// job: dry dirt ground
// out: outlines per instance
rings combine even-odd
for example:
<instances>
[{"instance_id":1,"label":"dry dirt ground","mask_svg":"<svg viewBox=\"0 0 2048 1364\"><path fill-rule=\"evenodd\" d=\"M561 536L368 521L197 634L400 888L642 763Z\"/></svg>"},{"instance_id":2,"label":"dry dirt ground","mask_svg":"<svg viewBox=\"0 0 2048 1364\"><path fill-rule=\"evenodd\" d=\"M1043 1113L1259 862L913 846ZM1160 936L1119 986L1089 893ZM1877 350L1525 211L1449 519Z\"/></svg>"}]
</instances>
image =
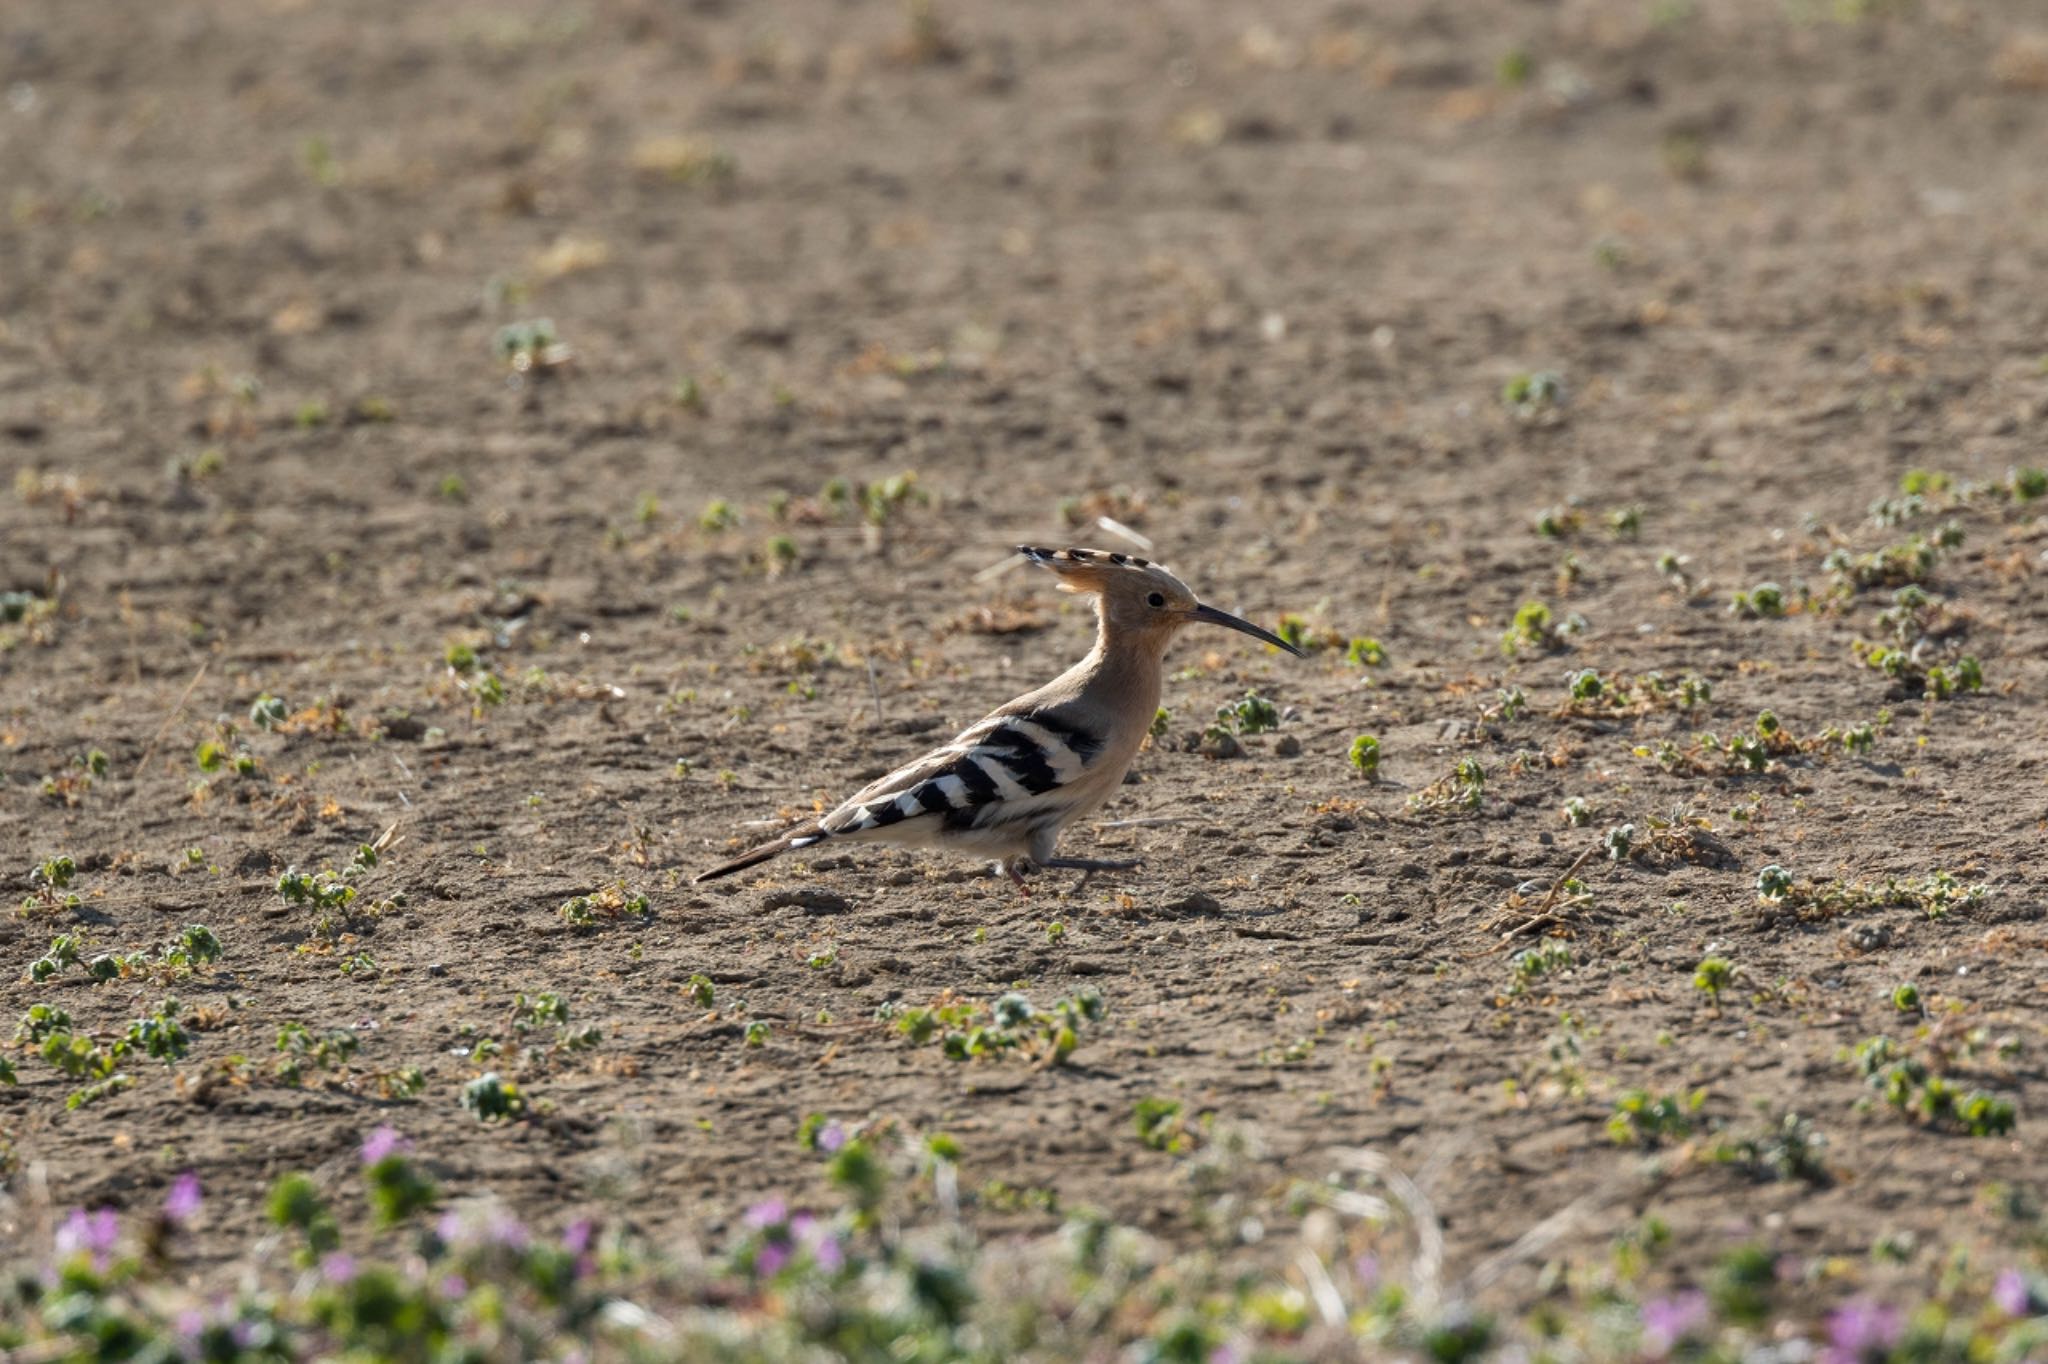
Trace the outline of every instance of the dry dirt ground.
<instances>
[{"instance_id":1,"label":"dry dirt ground","mask_svg":"<svg viewBox=\"0 0 2048 1364\"><path fill-rule=\"evenodd\" d=\"M370 1126L401 1126L457 1193L493 1190L544 1223L615 1209L656 1233L709 1238L763 1190L816 1191L802 1117L887 1118L960 1138L974 1216L1009 1226L1089 1203L1182 1235L1178 1163L1132 1136L1133 1105L1153 1095L1256 1133L1266 1184L1323 1173L1336 1147L1376 1147L1421 1181L1462 1267L1576 1204L1535 1258L1596 1256L1645 1210L1671 1224L1681 1269L1748 1237L1809 1257L1900 1247L1902 1277L1931 1284L1949 1244L2010 1241L2018 1193L2043 1191L2048 519L1995 487L2048 446L2048 35L2023 1L1064 5L398 3L13 1L0 14L0 589L19 592L0 631L0 879L33 910L0 923L5 1024L44 1001L109 1037L172 991L194 1017L190 1055L93 1104L25 1047L0 1095L0 1172L25 1203L147 1205L187 1166L210 1190L209 1254L239 1246L279 1172L341 1170ZM1141 872L1019 899L978 867L857 849L697 888L689 876L1065 667L1087 644L1085 611L1024 574L979 578L1018 539L1130 548L1093 520L1108 513L1218 604L1339 642L1301 663L1219 631L1176 647L1167 732L1075 852L1144 857ZM950 1059L875 1020L877 1009L1016 987L1041 1004L1092 987L1108 1007L1064 1068ZM2017 1130L1984 1138L1889 1108L1847 1054L1878 1033L1958 1085L2015 1102ZM225 956L190 979L29 975L59 932L95 953L155 950L188 923L212 927ZM1983 885L1939 917L1918 904L1758 902L1767 865L1806 883ZM1710 1157L1791 1111L1826 1137L1813 1180ZM1690 1140L1616 1145L1607 1120L1629 1090L1704 1096ZM601 1042L522 1059L514 997L551 990ZM385 837L347 915L282 899L280 873L334 869ZM274 1042L287 1022L357 1033L353 1059L281 1084ZM1216 709L1254 689L1285 712L1232 759L1194 749ZM543 316L572 357L515 380L494 335ZM482 1069L520 1079L529 1119L484 1126L456 1101ZM1922 513L1881 527L1868 510L1915 467L1958 476ZM1692 709L1656 691L1616 709L1613 681L1653 670L1712 684ZM1963 542L1857 575L1823 560L1933 538L1953 518ZM1467 759L1486 777L1478 809L1412 803ZM1517 609L1536 600L1583 629L1502 649ZM1977 658L1983 688L1932 700L1913 672ZM829 495L915 473L875 524ZM31 868L70 855L79 907L50 903ZM1903 680L1866 665L1854 644L1920 646ZM1798 744L1726 753L1768 708ZM1731 614L1732 593L1780 584L1783 617ZM1896 626L1879 615L1915 574L1931 601ZM1735 971L1717 1006L1693 981L1708 956ZM1357 734L1382 743L1377 784L1346 761ZM1608 687L1571 710L1566 674L1589 667ZM262 693L286 700L281 728L250 723ZM1346 661L1357 636L1385 646L1381 667ZM1867 750L1818 735L1872 723ZM1495 1291L1535 1293L1533 1263Z\"/></svg>"}]
</instances>

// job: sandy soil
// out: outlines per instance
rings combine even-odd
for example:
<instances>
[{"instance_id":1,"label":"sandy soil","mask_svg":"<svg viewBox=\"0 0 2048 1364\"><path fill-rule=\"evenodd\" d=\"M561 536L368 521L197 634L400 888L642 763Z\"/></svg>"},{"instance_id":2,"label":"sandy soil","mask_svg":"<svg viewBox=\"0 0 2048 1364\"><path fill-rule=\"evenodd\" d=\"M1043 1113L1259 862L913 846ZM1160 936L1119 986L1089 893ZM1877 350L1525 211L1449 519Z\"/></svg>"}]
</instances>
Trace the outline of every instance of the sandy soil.
<instances>
[{"instance_id":1,"label":"sandy soil","mask_svg":"<svg viewBox=\"0 0 2048 1364\"><path fill-rule=\"evenodd\" d=\"M1322 1173L1333 1148L1378 1147L1422 1181L1464 1266L1576 1204L1546 1255L1594 1255L1644 1210L1674 1226L1682 1267L1747 1236L1822 1256L1917 1232L1900 1276L1933 1282L1946 1243L2010 1239L1985 1187L2041 1190L2048 645L2042 502L1951 490L1891 527L1869 513L1915 467L1991 486L2048 449L2048 34L2030 4L1535 3L1087 6L776 3L15 3L0 14L0 466L0 589L27 593L0 632L0 882L38 906L0 921L5 1016L48 1001L109 1036L174 992L196 1016L191 1055L92 1105L26 1048L0 1098L0 1174L31 1202L144 1204L189 1165L211 1189L213 1254L237 1245L282 1170L341 1171L368 1127L401 1125L456 1192L493 1190L544 1222L611 1208L655 1232L709 1236L765 1189L812 1189L803 1115L885 1116L961 1138L977 1218L1026 1226L1093 1202L1177 1235L1188 1217L1175 1161L1132 1137L1132 1106L1154 1095L1256 1130L1272 1184ZM1087 646L1086 614L1026 574L978 578L1016 540L1123 547L1097 516L1130 525L1210 601L1340 642L1301 663L1221 632L1176 647L1167 732L1077 850L1146 858L1143 871L1023 899L965 862L855 849L699 888L688 877L1057 672ZM1041 1003L1093 987L1109 1008L1064 1069L951 1061L874 1020L877 1009L1016 987ZM1982 689L1937 700L1859 659L1893 593L1825 567L1953 521L1901 640L1927 666L1978 658ZM2019 1111L2016 1133L1975 1139L1891 1112L1847 1056L1876 1033ZM94 953L151 951L202 922L225 949L196 979L29 977L58 932ZM1936 918L1917 905L1762 906L1759 871L1869 887L1946 872L1986 893ZM1697 1135L1652 1166L1606 1132L1619 1097L1705 1090ZM1792 1110L1825 1134L1825 1183L1705 1159ZM592 1049L520 1057L514 998L549 990L604 1036ZM1571 705L1566 675L1703 677L1710 700ZM1251 688L1285 709L1283 725L1220 761L1194 747L1215 710ZM280 873L334 868L385 838L347 916L282 899ZM280 1084L274 1042L284 1023L357 1032L349 1064ZM528 1121L480 1126L456 1095L487 1067L526 1086ZM542 316L571 357L515 380L493 337ZM1748 735L1767 708L1792 738L1754 771L1692 737ZM1486 773L1480 808L1411 806L1464 759ZM1535 600L1584 629L1502 650L1517 609ZM827 487L916 477L873 525ZM58 853L75 859L77 909L47 903L30 871ZM1732 593L1779 584L1783 618L1731 614ZM1717 1008L1693 978L1710 955L1737 969ZM1547 942L1572 961L1539 975L1510 956ZM1346 761L1365 733L1383 746L1377 784ZM263 693L288 703L278 730L249 722ZM1353 636L1383 643L1383 666L1347 662ZM1618 863L1599 849L1626 822L1637 847ZM1867 750L1816 736L1873 723ZM1575 864L1585 898L1544 891ZM416 1066L417 1100L379 1095Z\"/></svg>"}]
</instances>

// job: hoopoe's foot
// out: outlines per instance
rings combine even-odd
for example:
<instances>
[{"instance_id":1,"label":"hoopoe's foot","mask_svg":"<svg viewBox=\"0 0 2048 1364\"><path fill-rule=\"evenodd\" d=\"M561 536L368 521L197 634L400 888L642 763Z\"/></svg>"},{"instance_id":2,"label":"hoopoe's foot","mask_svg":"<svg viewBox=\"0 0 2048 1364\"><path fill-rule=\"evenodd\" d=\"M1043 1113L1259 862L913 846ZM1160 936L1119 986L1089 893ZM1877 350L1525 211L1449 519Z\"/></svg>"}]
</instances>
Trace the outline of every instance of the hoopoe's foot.
<instances>
[{"instance_id":1,"label":"hoopoe's foot","mask_svg":"<svg viewBox=\"0 0 2048 1364\"><path fill-rule=\"evenodd\" d=\"M1099 872L1112 871L1127 871L1141 868L1143 859L1107 860L1076 858L1049 858L1038 865L1050 870L1077 870L1084 873L1074 887L1076 893L1085 889L1094 875Z\"/></svg>"},{"instance_id":2,"label":"hoopoe's foot","mask_svg":"<svg viewBox=\"0 0 2048 1364\"><path fill-rule=\"evenodd\" d=\"M1030 892L1022 871L1021 859L1013 859L996 863L997 871L1007 875L1013 883L1021 897L1030 899Z\"/></svg>"}]
</instances>

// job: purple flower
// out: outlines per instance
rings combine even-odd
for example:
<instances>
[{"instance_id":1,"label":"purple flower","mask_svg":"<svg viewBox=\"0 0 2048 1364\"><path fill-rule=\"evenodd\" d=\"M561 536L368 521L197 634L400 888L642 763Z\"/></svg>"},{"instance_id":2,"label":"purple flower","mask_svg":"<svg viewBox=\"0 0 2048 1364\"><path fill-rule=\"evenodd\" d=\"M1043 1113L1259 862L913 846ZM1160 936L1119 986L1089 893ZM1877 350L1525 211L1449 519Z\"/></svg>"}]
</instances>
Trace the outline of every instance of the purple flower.
<instances>
[{"instance_id":1,"label":"purple flower","mask_svg":"<svg viewBox=\"0 0 2048 1364\"><path fill-rule=\"evenodd\" d=\"M467 1295L468 1289L467 1280L460 1274L448 1274L440 1281L439 1290L444 1298L459 1299Z\"/></svg>"},{"instance_id":2,"label":"purple flower","mask_svg":"<svg viewBox=\"0 0 2048 1364\"><path fill-rule=\"evenodd\" d=\"M373 1165L393 1154L410 1149L411 1144L399 1131L387 1125L376 1127L364 1140L360 1150L361 1160L366 1165Z\"/></svg>"},{"instance_id":3,"label":"purple flower","mask_svg":"<svg viewBox=\"0 0 2048 1364\"><path fill-rule=\"evenodd\" d=\"M1654 1358L1661 1358L1689 1333L1706 1323L1709 1315L1706 1294L1697 1290L1689 1290L1667 1298L1653 1299L1643 1304L1640 1310L1643 1352Z\"/></svg>"},{"instance_id":4,"label":"purple flower","mask_svg":"<svg viewBox=\"0 0 2048 1364\"><path fill-rule=\"evenodd\" d=\"M320 1272L328 1282L339 1285L348 1283L356 1276L357 1266L355 1258L346 1252L337 1251L327 1254L320 1262Z\"/></svg>"},{"instance_id":5,"label":"purple flower","mask_svg":"<svg viewBox=\"0 0 2048 1364\"><path fill-rule=\"evenodd\" d=\"M817 1267L828 1273L837 1273L845 1263L843 1247L829 1226L808 1213L798 1213L789 1220L789 1232L797 1245L809 1250Z\"/></svg>"},{"instance_id":6,"label":"purple flower","mask_svg":"<svg viewBox=\"0 0 2048 1364\"><path fill-rule=\"evenodd\" d=\"M760 1230L781 1224L787 1220L789 1213L788 1204L778 1197L764 1200L750 1207L743 1216L743 1223L751 1229Z\"/></svg>"},{"instance_id":7,"label":"purple flower","mask_svg":"<svg viewBox=\"0 0 2048 1364\"><path fill-rule=\"evenodd\" d=\"M1240 1344L1233 1342L1226 1342L1213 1348L1208 1357L1207 1364L1243 1364L1247 1357L1245 1350Z\"/></svg>"},{"instance_id":8,"label":"purple flower","mask_svg":"<svg viewBox=\"0 0 2048 1364\"><path fill-rule=\"evenodd\" d=\"M55 1238L55 1250L59 1258L66 1258L81 1251L90 1252L95 1269L104 1269L119 1237L118 1215L113 1209L104 1207L89 1213L82 1209L74 1209L57 1231Z\"/></svg>"},{"instance_id":9,"label":"purple flower","mask_svg":"<svg viewBox=\"0 0 2048 1364\"><path fill-rule=\"evenodd\" d=\"M524 1251L531 1242L530 1233L517 1217L508 1211L500 1209L495 1211L486 1229L487 1238L493 1243L514 1251Z\"/></svg>"},{"instance_id":10,"label":"purple flower","mask_svg":"<svg viewBox=\"0 0 2048 1364\"><path fill-rule=\"evenodd\" d=\"M1376 1255L1366 1252L1358 1255L1353 1262L1352 1269L1353 1277L1362 1288L1370 1290L1376 1286L1380 1278L1380 1266Z\"/></svg>"},{"instance_id":11,"label":"purple flower","mask_svg":"<svg viewBox=\"0 0 2048 1364\"><path fill-rule=\"evenodd\" d=\"M1820 1356L1824 1364L1867 1364L1882 1357L1898 1340L1903 1330L1903 1316L1897 1308L1865 1299L1852 1299L1828 1316L1829 1348Z\"/></svg>"},{"instance_id":12,"label":"purple flower","mask_svg":"<svg viewBox=\"0 0 2048 1364\"><path fill-rule=\"evenodd\" d=\"M2000 1311L2011 1317L2023 1317L2029 1314L2032 1305L2030 1292L2024 1277L2018 1268L2007 1268L1999 1274L1992 1289L1991 1298Z\"/></svg>"},{"instance_id":13,"label":"purple flower","mask_svg":"<svg viewBox=\"0 0 2048 1364\"><path fill-rule=\"evenodd\" d=\"M200 1181L195 1172L187 1170L176 1179L166 1197L163 1207L163 1215L170 1223L182 1225L191 1219L201 1210L202 1194Z\"/></svg>"},{"instance_id":14,"label":"purple flower","mask_svg":"<svg viewBox=\"0 0 2048 1364\"><path fill-rule=\"evenodd\" d=\"M195 1341L206 1326L205 1314L197 1308L187 1308L179 1312L175 1320L175 1329L178 1335L188 1341Z\"/></svg>"},{"instance_id":15,"label":"purple flower","mask_svg":"<svg viewBox=\"0 0 2048 1364\"><path fill-rule=\"evenodd\" d=\"M790 1260L790 1251L787 1246L779 1243L769 1243L762 1246L755 1256L754 1269L757 1275L764 1278L776 1275Z\"/></svg>"},{"instance_id":16,"label":"purple flower","mask_svg":"<svg viewBox=\"0 0 2048 1364\"><path fill-rule=\"evenodd\" d=\"M816 1134L815 1141L817 1150L830 1154L838 1152L844 1145L847 1139L847 1134L843 1125L836 1120L827 1122Z\"/></svg>"},{"instance_id":17,"label":"purple flower","mask_svg":"<svg viewBox=\"0 0 2048 1364\"><path fill-rule=\"evenodd\" d=\"M567 1227L563 1234L562 1241L564 1248L573 1254L580 1255L588 1249L593 1237L593 1224L587 1219L578 1219Z\"/></svg>"},{"instance_id":18,"label":"purple flower","mask_svg":"<svg viewBox=\"0 0 2048 1364\"><path fill-rule=\"evenodd\" d=\"M453 1210L448 1210L437 1220L436 1233L440 1240L452 1246L465 1243L467 1239L464 1221L460 1214Z\"/></svg>"}]
</instances>

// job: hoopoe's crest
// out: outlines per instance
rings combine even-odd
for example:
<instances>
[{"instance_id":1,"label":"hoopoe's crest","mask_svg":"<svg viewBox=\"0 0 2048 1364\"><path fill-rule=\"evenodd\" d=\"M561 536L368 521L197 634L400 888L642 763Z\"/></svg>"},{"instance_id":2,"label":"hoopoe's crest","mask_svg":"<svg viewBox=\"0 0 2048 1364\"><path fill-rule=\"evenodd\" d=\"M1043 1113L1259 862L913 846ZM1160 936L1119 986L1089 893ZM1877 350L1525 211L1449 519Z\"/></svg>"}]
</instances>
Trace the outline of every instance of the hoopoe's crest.
<instances>
[{"instance_id":1,"label":"hoopoe's crest","mask_svg":"<svg viewBox=\"0 0 2048 1364\"><path fill-rule=\"evenodd\" d=\"M1017 555L1058 575L1062 589L1096 596L1098 624L1095 648L1063 676L994 712L938 749L880 778L818 820L695 878L702 881L730 874L786 852L841 838L963 850L991 857L1022 887L1022 865L1103 870L1135 865L1053 857L1057 836L1067 824L1101 806L1119 786L1157 711L1165 650L1178 629L1193 623L1223 624L1298 656L1300 651L1266 630L1201 602L1182 581L1164 568L1133 555L1089 549L1018 546Z\"/></svg>"}]
</instances>

